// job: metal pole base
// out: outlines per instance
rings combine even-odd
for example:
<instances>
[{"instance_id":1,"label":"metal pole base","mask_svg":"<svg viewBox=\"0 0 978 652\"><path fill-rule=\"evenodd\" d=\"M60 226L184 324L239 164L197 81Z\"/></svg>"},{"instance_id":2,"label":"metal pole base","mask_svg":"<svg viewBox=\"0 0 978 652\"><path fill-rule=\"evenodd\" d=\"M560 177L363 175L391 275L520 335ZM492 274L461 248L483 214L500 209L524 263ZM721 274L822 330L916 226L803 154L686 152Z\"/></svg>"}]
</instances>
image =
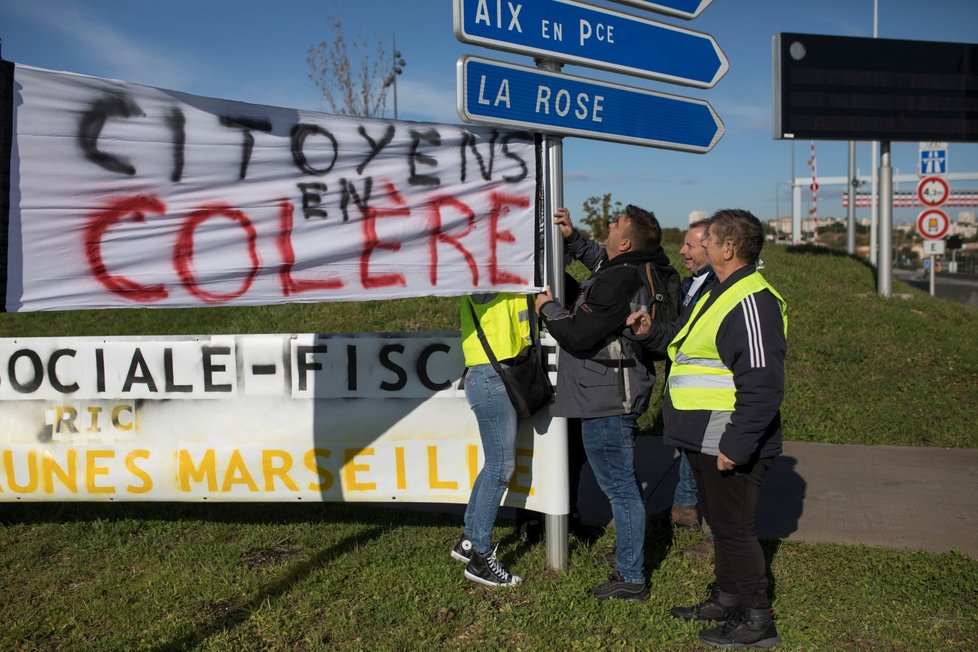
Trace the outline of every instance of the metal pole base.
<instances>
[{"instance_id":1,"label":"metal pole base","mask_svg":"<svg viewBox=\"0 0 978 652\"><path fill-rule=\"evenodd\" d=\"M545 514L545 538L547 566L554 570L566 570L568 566L568 515L555 515Z\"/></svg>"}]
</instances>

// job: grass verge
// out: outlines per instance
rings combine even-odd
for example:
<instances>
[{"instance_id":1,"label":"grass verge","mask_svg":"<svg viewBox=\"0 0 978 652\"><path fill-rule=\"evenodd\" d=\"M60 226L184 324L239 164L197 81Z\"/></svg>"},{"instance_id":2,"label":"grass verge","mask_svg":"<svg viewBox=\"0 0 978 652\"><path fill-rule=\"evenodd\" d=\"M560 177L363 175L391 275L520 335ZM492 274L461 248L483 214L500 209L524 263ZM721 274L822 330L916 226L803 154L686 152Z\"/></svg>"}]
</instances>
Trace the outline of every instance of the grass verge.
<instances>
[{"instance_id":1,"label":"grass verge","mask_svg":"<svg viewBox=\"0 0 978 652\"><path fill-rule=\"evenodd\" d=\"M614 541L611 530L590 548L572 540L569 570L559 574L546 569L543 545L519 547L511 526L500 527L502 560L526 580L517 590L483 588L462 578L463 567L447 555L458 533L459 516L357 505L208 505L170 504L47 505L9 504L1 507L0 560L3 566L0 642L1 649L195 650L484 649L698 649L697 625L670 618L668 608L700 599L713 571L711 560L687 558L680 552L703 535L658 527L650 529L647 550L654 594L648 603L596 602L587 593L609 573L601 558ZM978 639L978 561L956 553L940 555L845 546L767 542L778 627L786 650L966 650Z\"/></svg>"}]
</instances>

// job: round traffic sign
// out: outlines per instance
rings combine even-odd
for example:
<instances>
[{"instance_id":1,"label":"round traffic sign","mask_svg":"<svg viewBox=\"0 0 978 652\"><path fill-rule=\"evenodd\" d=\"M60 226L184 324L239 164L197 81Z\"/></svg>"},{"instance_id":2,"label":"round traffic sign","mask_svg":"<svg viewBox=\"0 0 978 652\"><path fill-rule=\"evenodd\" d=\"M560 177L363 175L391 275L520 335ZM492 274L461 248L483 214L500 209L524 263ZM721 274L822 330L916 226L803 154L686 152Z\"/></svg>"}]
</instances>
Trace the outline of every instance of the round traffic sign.
<instances>
[{"instance_id":1,"label":"round traffic sign","mask_svg":"<svg viewBox=\"0 0 978 652\"><path fill-rule=\"evenodd\" d=\"M818 191L820 187L818 183L814 181L810 184L810 189L813 193Z\"/></svg>"},{"instance_id":2,"label":"round traffic sign","mask_svg":"<svg viewBox=\"0 0 978 652\"><path fill-rule=\"evenodd\" d=\"M937 207L943 205L947 200L950 193L948 184L942 177L936 176L930 176L920 180L917 189L917 197L924 206L933 207Z\"/></svg>"},{"instance_id":3,"label":"round traffic sign","mask_svg":"<svg viewBox=\"0 0 978 652\"><path fill-rule=\"evenodd\" d=\"M948 232L950 225L949 219L945 213L938 209L929 209L920 213L917 220L917 228L918 232L923 238L935 240L943 238Z\"/></svg>"}]
</instances>

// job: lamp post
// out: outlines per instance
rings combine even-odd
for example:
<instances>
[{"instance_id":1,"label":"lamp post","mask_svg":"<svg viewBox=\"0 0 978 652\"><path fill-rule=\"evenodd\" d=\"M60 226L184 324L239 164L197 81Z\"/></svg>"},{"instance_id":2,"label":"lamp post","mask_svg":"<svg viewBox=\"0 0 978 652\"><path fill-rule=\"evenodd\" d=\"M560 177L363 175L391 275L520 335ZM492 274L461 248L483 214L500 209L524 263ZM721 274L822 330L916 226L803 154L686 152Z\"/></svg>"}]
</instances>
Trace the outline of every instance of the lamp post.
<instances>
[{"instance_id":1,"label":"lamp post","mask_svg":"<svg viewBox=\"0 0 978 652\"><path fill-rule=\"evenodd\" d=\"M393 47L392 68L390 73L383 82L384 87L393 86L394 98L394 120L398 119L397 82L397 78L403 71L403 67L406 66L406 62L402 57L401 53L396 49L396 37L392 38Z\"/></svg>"}]
</instances>

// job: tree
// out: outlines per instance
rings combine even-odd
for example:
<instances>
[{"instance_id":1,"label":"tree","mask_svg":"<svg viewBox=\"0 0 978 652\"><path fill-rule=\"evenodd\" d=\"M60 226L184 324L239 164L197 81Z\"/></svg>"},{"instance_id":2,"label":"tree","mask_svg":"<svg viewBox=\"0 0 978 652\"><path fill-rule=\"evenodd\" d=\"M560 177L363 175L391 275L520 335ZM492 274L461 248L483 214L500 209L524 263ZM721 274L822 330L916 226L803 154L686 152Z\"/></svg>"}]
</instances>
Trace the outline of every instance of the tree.
<instances>
[{"instance_id":1,"label":"tree","mask_svg":"<svg viewBox=\"0 0 978 652\"><path fill-rule=\"evenodd\" d=\"M610 222L620 217L624 211L624 207L620 201L612 200L611 193L607 193L600 197L590 197L584 202L582 207L584 215L580 222L595 240L603 241L607 238Z\"/></svg>"},{"instance_id":2,"label":"tree","mask_svg":"<svg viewBox=\"0 0 978 652\"><path fill-rule=\"evenodd\" d=\"M332 112L337 114L373 117L380 116L384 108L388 87L384 83L389 54L379 38L372 49L363 36L356 36L349 46L344 37L341 21L335 17L328 17L329 37L308 49L307 62L311 70L309 78L318 87Z\"/></svg>"}]
</instances>

